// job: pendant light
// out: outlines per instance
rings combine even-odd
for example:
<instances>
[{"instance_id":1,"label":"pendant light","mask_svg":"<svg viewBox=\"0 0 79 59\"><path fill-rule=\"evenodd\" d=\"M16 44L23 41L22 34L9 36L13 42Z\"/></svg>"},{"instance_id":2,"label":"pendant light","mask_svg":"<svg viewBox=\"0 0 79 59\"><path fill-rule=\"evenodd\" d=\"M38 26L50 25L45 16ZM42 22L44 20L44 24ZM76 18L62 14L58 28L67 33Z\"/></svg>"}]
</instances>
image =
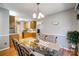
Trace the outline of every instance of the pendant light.
<instances>
[{"instance_id":1,"label":"pendant light","mask_svg":"<svg viewBox=\"0 0 79 59\"><path fill-rule=\"evenodd\" d=\"M44 18L44 16L40 10L39 11L39 7L40 3L36 3L37 7L37 9L38 10L34 11L33 16L34 19L40 19Z\"/></svg>"}]
</instances>

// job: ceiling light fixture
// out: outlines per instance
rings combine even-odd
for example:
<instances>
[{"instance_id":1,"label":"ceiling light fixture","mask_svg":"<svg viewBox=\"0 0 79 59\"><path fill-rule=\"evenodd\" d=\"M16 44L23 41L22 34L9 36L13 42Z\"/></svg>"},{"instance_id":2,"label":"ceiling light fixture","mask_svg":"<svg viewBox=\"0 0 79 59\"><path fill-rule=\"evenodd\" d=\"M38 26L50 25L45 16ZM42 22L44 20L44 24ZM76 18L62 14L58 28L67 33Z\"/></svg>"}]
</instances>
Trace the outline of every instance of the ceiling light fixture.
<instances>
[{"instance_id":1,"label":"ceiling light fixture","mask_svg":"<svg viewBox=\"0 0 79 59\"><path fill-rule=\"evenodd\" d=\"M44 16L39 9L39 5L40 3L35 4L37 5L37 9L38 10L34 11L33 16L34 19L40 19L44 18Z\"/></svg>"}]
</instances>

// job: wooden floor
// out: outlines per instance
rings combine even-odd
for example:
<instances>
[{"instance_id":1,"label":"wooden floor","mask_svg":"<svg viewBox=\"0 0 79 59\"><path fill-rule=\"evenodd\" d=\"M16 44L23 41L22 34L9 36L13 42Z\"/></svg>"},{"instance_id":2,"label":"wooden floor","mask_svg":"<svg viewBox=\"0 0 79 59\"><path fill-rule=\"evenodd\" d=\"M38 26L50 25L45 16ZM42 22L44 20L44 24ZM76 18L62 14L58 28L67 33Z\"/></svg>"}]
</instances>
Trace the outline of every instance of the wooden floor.
<instances>
[{"instance_id":1,"label":"wooden floor","mask_svg":"<svg viewBox=\"0 0 79 59\"><path fill-rule=\"evenodd\" d=\"M16 56L16 51L14 47L10 47L9 49L2 51L0 51L0 56Z\"/></svg>"}]
</instances>

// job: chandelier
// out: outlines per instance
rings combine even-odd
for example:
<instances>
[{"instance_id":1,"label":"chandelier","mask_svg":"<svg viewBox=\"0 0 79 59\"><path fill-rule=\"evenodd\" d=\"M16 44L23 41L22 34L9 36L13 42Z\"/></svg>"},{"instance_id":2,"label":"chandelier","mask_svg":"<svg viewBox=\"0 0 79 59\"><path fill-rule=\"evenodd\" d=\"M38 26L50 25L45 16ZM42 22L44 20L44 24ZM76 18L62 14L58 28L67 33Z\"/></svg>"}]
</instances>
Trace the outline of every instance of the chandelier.
<instances>
[{"instance_id":1,"label":"chandelier","mask_svg":"<svg viewBox=\"0 0 79 59\"><path fill-rule=\"evenodd\" d=\"M40 19L44 18L44 16L40 10L39 7L40 3L36 3L37 7L36 11L34 11L33 16L34 19Z\"/></svg>"}]
</instances>

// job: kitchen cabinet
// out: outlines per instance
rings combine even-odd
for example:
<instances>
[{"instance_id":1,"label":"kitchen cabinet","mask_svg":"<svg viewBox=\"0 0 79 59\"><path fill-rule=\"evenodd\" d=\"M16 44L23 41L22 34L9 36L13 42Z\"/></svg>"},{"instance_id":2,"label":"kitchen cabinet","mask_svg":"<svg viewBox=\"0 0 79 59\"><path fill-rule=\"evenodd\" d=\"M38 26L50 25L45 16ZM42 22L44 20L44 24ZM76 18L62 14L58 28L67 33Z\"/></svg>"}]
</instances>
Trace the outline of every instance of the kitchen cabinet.
<instances>
[{"instance_id":1,"label":"kitchen cabinet","mask_svg":"<svg viewBox=\"0 0 79 59\"><path fill-rule=\"evenodd\" d=\"M36 29L36 21L30 21L30 28L32 29Z\"/></svg>"},{"instance_id":2,"label":"kitchen cabinet","mask_svg":"<svg viewBox=\"0 0 79 59\"><path fill-rule=\"evenodd\" d=\"M35 38L36 37L36 33L34 32L24 32L23 34L25 39L26 38L31 37Z\"/></svg>"},{"instance_id":3,"label":"kitchen cabinet","mask_svg":"<svg viewBox=\"0 0 79 59\"><path fill-rule=\"evenodd\" d=\"M15 16L9 16L9 28L10 32L8 33L15 33Z\"/></svg>"}]
</instances>

